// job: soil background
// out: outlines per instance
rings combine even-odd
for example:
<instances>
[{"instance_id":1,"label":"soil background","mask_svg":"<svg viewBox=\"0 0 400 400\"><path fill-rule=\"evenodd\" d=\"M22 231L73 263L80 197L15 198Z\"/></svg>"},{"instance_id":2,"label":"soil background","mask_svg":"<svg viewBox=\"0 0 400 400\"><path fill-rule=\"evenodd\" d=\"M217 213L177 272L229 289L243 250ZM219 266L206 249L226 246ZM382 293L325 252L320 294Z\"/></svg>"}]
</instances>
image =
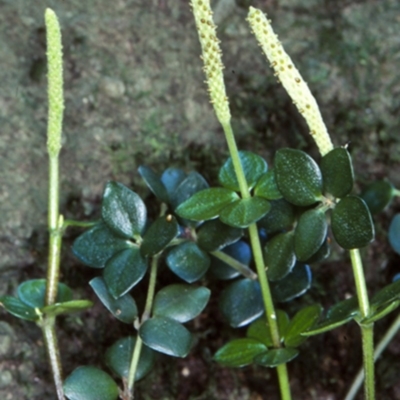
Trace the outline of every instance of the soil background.
<instances>
[{"instance_id":1,"label":"soil background","mask_svg":"<svg viewBox=\"0 0 400 400\"><path fill-rule=\"evenodd\" d=\"M82 0L56 1L0 0L0 295L12 294L21 280L44 277L47 240L46 80L44 12L46 7L54 8L62 24L65 77L65 109L61 171L61 211L68 218L93 220L98 216L102 191L106 180L118 180L145 197L149 194L136 169L144 163L160 173L169 165L199 171L213 184L219 167L227 155L224 138L208 100L199 56L200 49L188 1L181 0ZM270 162L275 151L282 146L301 148L318 158L317 150L308 135L306 126L273 74L250 32L245 19L249 5L259 7L270 16L275 30L316 97L335 145L349 144L355 167L359 189L372 180L387 177L396 187L400 187L400 2L395 0L221 0L212 2L224 54L226 81L239 147L257 152ZM197 334L198 345L186 359L179 360L160 357L153 372L137 385L137 399L205 399L272 400L279 399L275 371L258 368L226 369L213 364L212 355L225 341L243 334L243 330L233 331L224 324L217 310L217 298L212 298L209 308L190 328ZM301 354L289 367L294 399L342 400L361 363L359 331L354 323L331 332L311 339L303 345ZM1 311L0 320L0 399L55 399L39 328L16 319ZM101 366L104 349L128 330L116 323L97 302L93 309L77 316L60 318L59 329L65 372L69 373L78 365L89 364ZM336 247L323 265L313 267L314 283L307 295L281 308L290 311L317 300L327 307L355 292L348 255ZM387 231L391 218L400 208L398 200L376 219L376 241L362 252L371 294L388 283L399 270L399 258L387 243ZM400 399L400 341L397 337L377 364L377 399ZM70 247L79 230L66 235L63 253L62 280L76 290L76 297L95 299L86 282L96 273L84 267L71 255ZM391 315L375 325L377 341L395 316Z\"/></svg>"}]
</instances>

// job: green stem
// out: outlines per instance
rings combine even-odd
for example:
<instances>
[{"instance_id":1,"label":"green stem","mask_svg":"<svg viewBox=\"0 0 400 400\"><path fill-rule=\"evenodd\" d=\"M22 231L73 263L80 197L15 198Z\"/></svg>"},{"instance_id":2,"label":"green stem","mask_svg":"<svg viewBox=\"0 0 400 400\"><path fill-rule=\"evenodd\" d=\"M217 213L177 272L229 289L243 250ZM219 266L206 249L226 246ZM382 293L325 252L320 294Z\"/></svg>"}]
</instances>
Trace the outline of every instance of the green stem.
<instances>
[{"instance_id":1,"label":"green stem","mask_svg":"<svg viewBox=\"0 0 400 400\"><path fill-rule=\"evenodd\" d=\"M364 325L361 323L360 325L362 337L363 363L365 374L365 378L364 387L366 400L374 400L375 398L374 361L373 354L374 353L373 334L373 324ZM359 249L351 249L350 254L359 306L361 314L361 319L367 318L370 314L370 308L368 295L362 262Z\"/></svg>"},{"instance_id":2,"label":"green stem","mask_svg":"<svg viewBox=\"0 0 400 400\"><path fill-rule=\"evenodd\" d=\"M140 325L150 318L154 298L158 266L158 262L160 255L157 255L152 258L150 274L149 282L146 301L145 306L140 323ZM135 347L132 356L131 363L129 371L128 380L128 390L132 395L134 386L136 372L139 361L141 351L143 343L138 333L136 340Z\"/></svg>"},{"instance_id":3,"label":"green stem","mask_svg":"<svg viewBox=\"0 0 400 400\"><path fill-rule=\"evenodd\" d=\"M215 251L210 253L210 254L229 265L231 267L235 269L243 275L243 276L252 280L256 280L257 278L257 274L251 269L246 265L240 262L222 251Z\"/></svg>"},{"instance_id":4,"label":"green stem","mask_svg":"<svg viewBox=\"0 0 400 400\"><path fill-rule=\"evenodd\" d=\"M68 227L70 226L77 227L88 228L92 227L98 223L98 221L87 222L71 220L64 220L63 222L63 226L62 226L64 230Z\"/></svg>"}]
</instances>

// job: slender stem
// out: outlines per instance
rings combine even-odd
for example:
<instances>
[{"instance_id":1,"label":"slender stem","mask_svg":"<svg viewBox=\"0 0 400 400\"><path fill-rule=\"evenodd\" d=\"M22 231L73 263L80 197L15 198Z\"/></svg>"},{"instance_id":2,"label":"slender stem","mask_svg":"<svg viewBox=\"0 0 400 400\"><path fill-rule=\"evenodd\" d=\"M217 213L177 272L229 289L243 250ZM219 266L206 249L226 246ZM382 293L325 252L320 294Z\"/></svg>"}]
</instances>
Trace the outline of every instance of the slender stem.
<instances>
[{"instance_id":1,"label":"slender stem","mask_svg":"<svg viewBox=\"0 0 400 400\"><path fill-rule=\"evenodd\" d=\"M89 228L97 224L98 222L99 221L86 222L82 221L68 220L64 220L63 225L64 226L62 226L64 230L68 227L70 226L86 228Z\"/></svg>"},{"instance_id":2,"label":"slender stem","mask_svg":"<svg viewBox=\"0 0 400 400\"><path fill-rule=\"evenodd\" d=\"M378 344L374 352L374 362L378 359L384 350L388 345L396 334L400 328L400 313L395 320L389 328ZM355 397L363 381L364 377L364 370L361 368L354 380L352 385L349 390L344 400L353 400Z\"/></svg>"},{"instance_id":3,"label":"slender stem","mask_svg":"<svg viewBox=\"0 0 400 400\"><path fill-rule=\"evenodd\" d=\"M257 278L257 274L251 269L246 265L240 262L226 253L222 251L215 251L210 253L210 254L229 265L231 267L235 269L247 278L254 280L258 279Z\"/></svg>"},{"instance_id":4,"label":"slender stem","mask_svg":"<svg viewBox=\"0 0 400 400\"><path fill-rule=\"evenodd\" d=\"M351 249L350 252L351 261L353 269L353 273L355 281L357 295L362 318L368 317L370 313L370 310L368 294L365 279L362 261L359 249Z\"/></svg>"}]
</instances>

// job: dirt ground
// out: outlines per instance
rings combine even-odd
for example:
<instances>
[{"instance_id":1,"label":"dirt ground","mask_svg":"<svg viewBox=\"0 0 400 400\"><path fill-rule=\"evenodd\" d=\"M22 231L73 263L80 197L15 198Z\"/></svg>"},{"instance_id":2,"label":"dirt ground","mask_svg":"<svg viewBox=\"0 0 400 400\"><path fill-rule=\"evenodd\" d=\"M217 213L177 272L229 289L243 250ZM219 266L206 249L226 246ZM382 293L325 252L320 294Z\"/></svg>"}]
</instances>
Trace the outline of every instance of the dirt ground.
<instances>
[{"instance_id":1,"label":"dirt ground","mask_svg":"<svg viewBox=\"0 0 400 400\"><path fill-rule=\"evenodd\" d=\"M160 172L169 165L201 171L212 184L227 152L222 133L208 101L199 55L200 49L188 0L85 0L54 1L0 0L0 295L11 294L21 280L42 277L45 270L47 237L46 86L44 11L47 6L53 8L59 17L63 33L66 104L61 161L62 211L67 217L93 219L98 213L102 191L106 180L118 180L145 196L148 192L137 172L138 165L145 164ZM257 152L269 161L276 150L283 146L297 147L318 156L304 123L273 75L250 33L245 20L249 4L262 8L272 20L275 30L315 95L335 145L349 143L360 188L370 180L387 177L400 188L400 30L400 4L397 0L220 0L212 2L224 53L226 80L239 147ZM233 371L219 367L212 362L212 354L228 339L241 334L230 329L221 321L213 299L206 313L192 328L198 337L198 345L186 360L173 360L161 357L154 371L138 385L138 399L205 399L272 400L279 399L274 371L254 368ZM347 325L343 328L307 341L300 356L289 367L294 399L341 400L359 367L360 353L359 331L356 326ZM55 399L45 358L40 330L0 312L0 399L48 400ZM85 314L60 320L60 342L64 350L66 373L82 363L101 365L104 348L127 330L117 325L98 304ZM346 253L335 249L328 261L314 270L314 284L308 295L287 306L290 311L316 299L327 306L355 291ZM388 247L386 233L391 216L400 209L400 202L396 201L377 220L377 237L372 246L363 252L371 293L388 283L399 270L399 257ZM395 339L377 365L378 399L400 399L399 369L400 339ZM95 299L86 283L94 274L80 265L70 254L71 241L80 232L71 232L65 239L62 280L77 290L77 296ZM393 318L377 323L376 336L378 340Z\"/></svg>"}]
</instances>

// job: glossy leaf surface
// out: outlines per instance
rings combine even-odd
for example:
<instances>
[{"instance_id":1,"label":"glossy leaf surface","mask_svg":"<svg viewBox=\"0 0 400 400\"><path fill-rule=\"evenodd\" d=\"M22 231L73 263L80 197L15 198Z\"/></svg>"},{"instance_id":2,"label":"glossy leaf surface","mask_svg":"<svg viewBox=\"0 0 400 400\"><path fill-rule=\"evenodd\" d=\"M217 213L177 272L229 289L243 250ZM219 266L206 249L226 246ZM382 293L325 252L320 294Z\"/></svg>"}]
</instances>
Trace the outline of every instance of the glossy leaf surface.
<instances>
[{"instance_id":1,"label":"glossy leaf surface","mask_svg":"<svg viewBox=\"0 0 400 400\"><path fill-rule=\"evenodd\" d=\"M258 180L263 174L267 172L268 167L266 161L259 156L253 153L246 151L239 151L239 155L242 166L244 173L249 189L253 188L256 184ZM233 164L232 160L233 159L229 158L222 167L219 172L218 178L221 185L228 189L233 190L239 192L240 190Z\"/></svg>"},{"instance_id":2,"label":"glossy leaf surface","mask_svg":"<svg viewBox=\"0 0 400 400\"><path fill-rule=\"evenodd\" d=\"M207 271L210 265L210 257L193 242L184 242L172 248L168 254L166 261L169 268L179 277L189 283L192 283L200 279Z\"/></svg>"},{"instance_id":3,"label":"glossy leaf surface","mask_svg":"<svg viewBox=\"0 0 400 400\"><path fill-rule=\"evenodd\" d=\"M120 378L128 379L129 370L131 364L133 351L136 341L135 337L130 336L120 339L107 349L105 356L105 361L108 367ZM153 350L144 345L143 344L135 376L135 382L141 379L151 371L155 358L155 354Z\"/></svg>"},{"instance_id":4,"label":"glossy leaf surface","mask_svg":"<svg viewBox=\"0 0 400 400\"><path fill-rule=\"evenodd\" d=\"M145 182L146 184L156 197L165 203L169 203L169 197L166 188L158 175L150 168L142 165L138 169L139 173Z\"/></svg>"},{"instance_id":5,"label":"glossy leaf surface","mask_svg":"<svg viewBox=\"0 0 400 400\"><path fill-rule=\"evenodd\" d=\"M393 197L394 188L392 184L387 181L379 180L372 183L366 187L363 191L360 196L365 202L370 210L371 214L376 214L384 210L388 206L391 201Z\"/></svg>"},{"instance_id":6,"label":"glossy leaf surface","mask_svg":"<svg viewBox=\"0 0 400 400\"><path fill-rule=\"evenodd\" d=\"M172 198L177 188L181 182L185 179L187 175L183 170L175 168L167 168L163 173L161 177L161 181L164 185L166 189L169 199L173 199Z\"/></svg>"},{"instance_id":7,"label":"glossy leaf surface","mask_svg":"<svg viewBox=\"0 0 400 400\"><path fill-rule=\"evenodd\" d=\"M171 194L171 203L174 208L178 207L179 205L187 200L196 193L205 189L209 186L205 179L199 173L195 172L190 172L185 178L177 187L175 191Z\"/></svg>"},{"instance_id":8,"label":"glossy leaf surface","mask_svg":"<svg viewBox=\"0 0 400 400\"><path fill-rule=\"evenodd\" d=\"M145 344L149 347L155 350L168 355L176 357L185 357L190 350L192 343L192 335L183 325L174 320L163 317L153 317L142 324L139 331L140 336Z\"/></svg>"},{"instance_id":9,"label":"glossy leaf surface","mask_svg":"<svg viewBox=\"0 0 400 400\"><path fill-rule=\"evenodd\" d=\"M299 353L298 349L292 348L281 348L277 349L271 349L267 352L263 354L257 355L254 359L254 363L265 367L269 367L273 368L281 364L287 363L294 359Z\"/></svg>"},{"instance_id":10,"label":"glossy leaf surface","mask_svg":"<svg viewBox=\"0 0 400 400\"><path fill-rule=\"evenodd\" d=\"M103 222L100 222L77 238L74 242L72 249L76 257L85 264L90 267L97 268L103 268L108 260L115 254L124 249L130 248L133 244L112 232Z\"/></svg>"},{"instance_id":11,"label":"glossy leaf surface","mask_svg":"<svg viewBox=\"0 0 400 400\"><path fill-rule=\"evenodd\" d=\"M267 173L263 174L258 181L254 189L255 195L261 197L265 198L269 200L276 200L282 198L282 194L280 192L277 184L275 178L275 174L273 169L269 169Z\"/></svg>"},{"instance_id":12,"label":"glossy leaf surface","mask_svg":"<svg viewBox=\"0 0 400 400\"><path fill-rule=\"evenodd\" d=\"M347 196L341 200L332 211L331 224L333 234L338 244L345 249L352 249L365 247L367 245L374 239L374 225L368 208L363 200L356 196Z\"/></svg>"},{"instance_id":13,"label":"glossy leaf surface","mask_svg":"<svg viewBox=\"0 0 400 400\"><path fill-rule=\"evenodd\" d=\"M389 229L388 236L390 244L395 252L400 255L400 214L396 214L392 220L390 224Z\"/></svg>"},{"instance_id":14,"label":"glossy leaf surface","mask_svg":"<svg viewBox=\"0 0 400 400\"><path fill-rule=\"evenodd\" d=\"M301 263L297 263L290 273L280 280L275 282L271 282L271 291L274 299L278 302L286 302L291 300L302 295L310 288L311 284L311 271L309 266Z\"/></svg>"},{"instance_id":15,"label":"glossy leaf surface","mask_svg":"<svg viewBox=\"0 0 400 400\"><path fill-rule=\"evenodd\" d=\"M372 298L370 302L371 307L375 309L382 306L392 302L400 299L400 279L388 285L376 293Z\"/></svg>"},{"instance_id":16,"label":"glossy leaf surface","mask_svg":"<svg viewBox=\"0 0 400 400\"><path fill-rule=\"evenodd\" d=\"M175 284L164 287L156 294L153 307L153 315L163 317L169 318L181 323L184 323L193 319L201 313L207 304L210 297L210 289L203 287L195 287L184 284Z\"/></svg>"},{"instance_id":17,"label":"glossy leaf surface","mask_svg":"<svg viewBox=\"0 0 400 400\"><path fill-rule=\"evenodd\" d=\"M38 321L39 317L34 308L28 306L19 299L12 296L2 296L0 299L0 305L4 307L6 311L15 316L21 319L32 321Z\"/></svg>"},{"instance_id":18,"label":"glossy leaf surface","mask_svg":"<svg viewBox=\"0 0 400 400\"><path fill-rule=\"evenodd\" d=\"M116 400L118 397L118 387L114 380L105 372L97 368L90 366L83 366L75 369L66 379L63 386L65 396L70 400Z\"/></svg>"},{"instance_id":19,"label":"glossy leaf surface","mask_svg":"<svg viewBox=\"0 0 400 400\"><path fill-rule=\"evenodd\" d=\"M263 343L260 343L257 339L246 338L239 339L233 340L229 342L217 351L217 352L214 356L214 360L220 364L227 367L243 367L252 364L254 357L269 350L267 348Z\"/></svg>"},{"instance_id":20,"label":"glossy leaf surface","mask_svg":"<svg viewBox=\"0 0 400 400\"><path fill-rule=\"evenodd\" d=\"M107 262L103 272L103 277L109 291L112 296L117 299L125 294L137 284L144 276L147 270L147 260L143 258L138 247L131 247L133 248L125 249L118 253Z\"/></svg>"},{"instance_id":21,"label":"glossy leaf surface","mask_svg":"<svg viewBox=\"0 0 400 400\"><path fill-rule=\"evenodd\" d=\"M260 197L251 197L247 199L241 199L234 202L224 208L220 214L221 221L228 225L239 228L246 228L251 224L257 221L267 214L271 207L269 202L267 200Z\"/></svg>"},{"instance_id":22,"label":"glossy leaf surface","mask_svg":"<svg viewBox=\"0 0 400 400\"><path fill-rule=\"evenodd\" d=\"M222 293L220 300L220 310L231 326L235 328L249 324L263 313L263 305L260 287L258 281L247 279L240 279L230 284Z\"/></svg>"},{"instance_id":23,"label":"glossy leaf surface","mask_svg":"<svg viewBox=\"0 0 400 400\"><path fill-rule=\"evenodd\" d=\"M370 316L360 321L361 324L368 324L373 323L381 319L393 311L397 309L400 305L400 300L396 300L383 307L380 307L372 311Z\"/></svg>"},{"instance_id":24,"label":"glossy leaf surface","mask_svg":"<svg viewBox=\"0 0 400 400\"><path fill-rule=\"evenodd\" d=\"M143 237L143 241L140 248L142 256L152 256L158 253L164 249L179 233L179 226L177 221L175 217L169 214L170 215L158 217L150 226L146 232Z\"/></svg>"},{"instance_id":25,"label":"glossy leaf surface","mask_svg":"<svg viewBox=\"0 0 400 400\"><path fill-rule=\"evenodd\" d=\"M302 151L293 149L285 148L277 151L275 158L275 163L274 167L275 175L278 187L284 198L291 203L300 206L308 206L322 199L322 189L323 185L321 172L318 166L312 158Z\"/></svg>"},{"instance_id":26,"label":"glossy leaf surface","mask_svg":"<svg viewBox=\"0 0 400 400\"><path fill-rule=\"evenodd\" d=\"M257 223L257 225L265 230L267 234L273 234L278 233L289 230L292 228L295 218L294 208L290 203L283 199L278 199L280 200L270 201L271 208L269 212L261 219Z\"/></svg>"},{"instance_id":27,"label":"glossy leaf surface","mask_svg":"<svg viewBox=\"0 0 400 400\"><path fill-rule=\"evenodd\" d=\"M127 238L131 238L136 235L140 235L146 223L147 210L143 201L137 194L122 184L117 182L108 182L103 195L102 208L102 218L109 228L118 235Z\"/></svg>"},{"instance_id":28,"label":"glossy leaf surface","mask_svg":"<svg viewBox=\"0 0 400 400\"><path fill-rule=\"evenodd\" d=\"M297 225L295 229L294 240L294 248L296 256L299 261L306 261L317 252L324 242L326 238L328 226L327 220L324 212L319 209L312 209L303 213L300 217Z\"/></svg>"},{"instance_id":29,"label":"glossy leaf surface","mask_svg":"<svg viewBox=\"0 0 400 400\"><path fill-rule=\"evenodd\" d=\"M116 299L111 295L104 281L101 277L96 277L89 282L90 285L95 292L97 296L103 304L114 316L114 317L123 322L128 324L132 324L137 317L138 313L137 306L135 301L130 294L126 294Z\"/></svg>"},{"instance_id":30,"label":"glossy leaf surface","mask_svg":"<svg viewBox=\"0 0 400 400\"><path fill-rule=\"evenodd\" d=\"M328 193L338 198L342 198L350 193L353 187L354 181L354 176L352 162L350 154L345 148L340 147L332 150L324 156L321 161L321 169L323 180L324 193Z\"/></svg>"}]
</instances>

